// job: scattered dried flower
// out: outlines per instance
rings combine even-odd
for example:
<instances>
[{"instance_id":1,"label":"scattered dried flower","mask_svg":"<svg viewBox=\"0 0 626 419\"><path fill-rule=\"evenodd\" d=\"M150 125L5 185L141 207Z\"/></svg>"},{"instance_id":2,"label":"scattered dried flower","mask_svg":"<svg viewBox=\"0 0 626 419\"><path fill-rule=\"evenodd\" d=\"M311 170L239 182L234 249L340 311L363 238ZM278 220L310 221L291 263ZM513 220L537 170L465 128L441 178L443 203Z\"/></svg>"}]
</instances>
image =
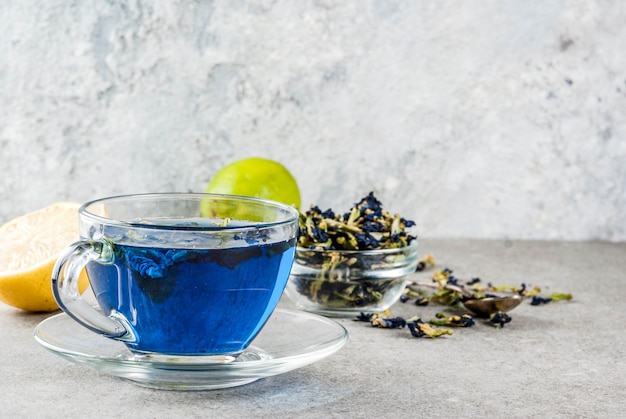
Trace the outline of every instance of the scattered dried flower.
<instances>
[{"instance_id":1,"label":"scattered dried flower","mask_svg":"<svg viewBox=\"0 0 626 419\"><path fill-rule=\"evenodd\" d=\"M435 315L437 319L430 320L430 324L441 326L464 327L469 327L474 326L475 322L472 316L468 314L458 315L447 315L440 312Z\"/></svg>"},{"instance_id":2,"label":"scattered dried flower","mask_svg":"<svg viewBox=\"0 0 626 419\"><path fill-rule=\"evenodd\" d=\"M407 326L406 320L401 317L387 318L378 317L371 321L371 325L374 327L391 328L403 328Z\"/></svg>"},{"instance_id":3,"label":"scattered dried flower","mask_svg":"<svg viewBox=\"0 0 626 419\"><path fill-rule=\"evenodd\" d=\"M407 326L413 336L418 338L425 337L435 338L440 337L446 335L452 335L453 331L449 329L443 329L435 328L428 324L423 322L420 318L413 318L408 321Z\"/></svg>"},{"instance_id":4,"label":"scattered dried flower","mask_svg":"<svg viewBox=\"0 0 626 419\"><path fill-rule=\"evenodd\" d=\"M538 305L547 304L553 302L565 300L572 300L572 295L568 293L553 293L546 297L537 296L537 295L533 296L530 304L535 306Z\"/></svg>"},{"instance_id":5,"label":"scattered dried flower","mask_svg":"<svg viewBox=\"0 0 626 419\"><path fill-rule=\"evenodd\" d=\"M431 267L434 267L436 264L435 260L432 254L428 254L424 259L418 261L417 268L416 266L416 271L418 272L422 271Z\"/></svg>"},{"instance_id":6,"label":"scattered dried flower","mask_svg":"<svg viewBox=\"0 0 626 419\"><path fill-rule=\"evenodd\" d=\"M498 328L500 328L504 327L504 324L508 323L512 320L510 316L505 313L501 312L495 312L497 313L492 313L489 317L489 318L488 322Z\"/></svg>"}]
</instances>

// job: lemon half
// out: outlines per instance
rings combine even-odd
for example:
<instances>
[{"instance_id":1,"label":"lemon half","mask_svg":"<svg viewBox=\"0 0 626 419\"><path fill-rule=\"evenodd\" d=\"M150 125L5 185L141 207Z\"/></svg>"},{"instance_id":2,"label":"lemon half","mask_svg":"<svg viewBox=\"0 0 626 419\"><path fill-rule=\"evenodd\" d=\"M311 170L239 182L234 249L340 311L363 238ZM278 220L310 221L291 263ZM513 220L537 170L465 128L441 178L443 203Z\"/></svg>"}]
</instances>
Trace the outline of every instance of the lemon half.
<instances>
[{"instance_id":1,"label":"lemon half","mask_svg":"<svg viewBox=\"0 0 626 419\"><path fill-rule=\"evenodd\" d=\"M0 227L0 301L17 308L29 311L53 311L58 309L51 287L51 278L53 267L61 251L78 239L78 212L79 204L70 202L61 202L14 219ZM87 275L83 272L79 282L79 289L82 293L88 285Z\"/></svg>"}]
</instances>

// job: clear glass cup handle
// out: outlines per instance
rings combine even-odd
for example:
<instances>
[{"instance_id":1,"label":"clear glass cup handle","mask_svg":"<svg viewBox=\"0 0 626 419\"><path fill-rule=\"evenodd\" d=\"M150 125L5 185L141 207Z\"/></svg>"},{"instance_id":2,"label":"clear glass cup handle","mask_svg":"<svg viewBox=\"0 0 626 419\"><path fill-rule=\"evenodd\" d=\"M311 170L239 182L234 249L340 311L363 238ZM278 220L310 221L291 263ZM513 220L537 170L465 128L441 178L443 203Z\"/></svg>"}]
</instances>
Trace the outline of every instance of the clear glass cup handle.
<instances>
[{"instance_id":1,"label":"clear glass cup handle","mask_svg":"<svg viewBox=\"0 0 626 419\"><path fill-rule=\"evenodd\" d=\"M112 316L107 316L95 309L81 297L78 287L79 276L84 267L91 261L105 265L113 264L114 258L114 253L109 243L104 241L79 241L70 246L61 254L54 267L52 275L52 290L57 303L61 308L65 312L80 324L96 333L119 340L133 340L132 332L119 320Z\"/></svg>"}]
</instances>

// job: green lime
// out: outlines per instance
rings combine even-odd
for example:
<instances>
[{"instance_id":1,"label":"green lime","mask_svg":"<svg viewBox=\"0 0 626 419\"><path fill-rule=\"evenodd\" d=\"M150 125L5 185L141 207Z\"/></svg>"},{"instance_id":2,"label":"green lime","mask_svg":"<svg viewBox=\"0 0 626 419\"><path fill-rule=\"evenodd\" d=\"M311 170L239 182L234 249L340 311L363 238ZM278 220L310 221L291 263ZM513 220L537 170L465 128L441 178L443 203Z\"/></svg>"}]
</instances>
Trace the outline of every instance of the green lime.
<instances>
[{"instance_id":1,"label":"green lime","mask_svg":"<svg viewBox=\"0 0 626 419\"><path fill-rule=\"evenodd\" d=\"M248 158L233 162L219 170L211 180L206 189L206 193L214 193L247 196L277 201L287 204L299 209L300 205L300 192L296 181L289 171L281 164L275 161L261 158Z\"/></svg>"}]
</instances>

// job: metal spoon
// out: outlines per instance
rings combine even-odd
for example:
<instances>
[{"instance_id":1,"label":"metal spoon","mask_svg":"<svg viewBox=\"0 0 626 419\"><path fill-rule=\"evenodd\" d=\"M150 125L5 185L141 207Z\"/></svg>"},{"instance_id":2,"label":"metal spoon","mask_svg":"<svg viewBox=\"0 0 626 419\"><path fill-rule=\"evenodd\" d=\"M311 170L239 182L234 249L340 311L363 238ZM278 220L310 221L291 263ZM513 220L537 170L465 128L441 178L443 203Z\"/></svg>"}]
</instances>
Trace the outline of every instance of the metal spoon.
<instances>
[{"instance_id":1,"label":"metal spoon","mask_svg":"<svg viewBox=\"0 0 626 419\"><path fill-rule=\"evenodd\" d=\"M499 312L507 312L512 310L518 306L523 301L523 297L516 295L500 297L490 297L478 299L472 298L462 301L465 307L479 316L484 317L489 317L491 314Z\"/></svg>"}]
</instances>

